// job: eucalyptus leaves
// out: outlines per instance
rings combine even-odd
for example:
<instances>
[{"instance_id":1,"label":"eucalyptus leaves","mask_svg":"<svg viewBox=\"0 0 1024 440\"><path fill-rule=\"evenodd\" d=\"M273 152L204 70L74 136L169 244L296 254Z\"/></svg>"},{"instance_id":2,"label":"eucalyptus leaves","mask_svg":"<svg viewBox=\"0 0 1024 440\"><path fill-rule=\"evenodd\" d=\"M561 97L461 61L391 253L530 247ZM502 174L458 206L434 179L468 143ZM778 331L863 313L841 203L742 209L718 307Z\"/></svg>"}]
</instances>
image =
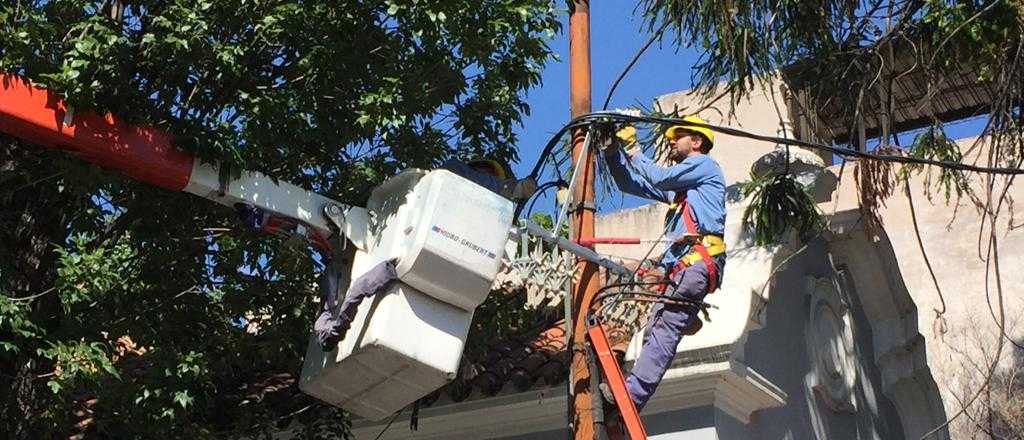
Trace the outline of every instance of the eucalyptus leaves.
<instances>
[{"instance_id":1,"label":"eucalyptus leaves","mask_svg":"<svg viewBox=\"0 0 1024 440\"><path fill-rule=\"evenodd\" d=\"M962 162L963 156L958 145L952 140L947 137L940 126L932 126L916 136L908 152L910 156L915 157L953 162ZM937 171L937 179L934 183L942 192L947 203L954 192L958 197L968 190L967 179L961 171L951 169L927 167L927 171L925 175L925 191L930 201L932 197L932 173ZM913 165L904 165L900 172L902 179L912 172L925 172L924 167Z\"/></svg>"}]
</instances>

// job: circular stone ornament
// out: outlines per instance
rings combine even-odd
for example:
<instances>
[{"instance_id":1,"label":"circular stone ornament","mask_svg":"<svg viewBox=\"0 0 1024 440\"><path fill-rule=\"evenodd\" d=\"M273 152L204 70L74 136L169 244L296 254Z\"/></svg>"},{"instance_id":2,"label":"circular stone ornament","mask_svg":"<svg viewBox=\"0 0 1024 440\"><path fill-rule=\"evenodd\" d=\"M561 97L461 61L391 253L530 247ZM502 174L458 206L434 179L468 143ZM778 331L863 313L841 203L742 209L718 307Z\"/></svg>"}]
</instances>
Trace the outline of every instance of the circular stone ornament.
<instances>
[{"instance_id":1,"label":"circular stone ornament","mask_svg":"<svg viewBox=\"0 0 1024 440\"><path fill-rule=\"evenodd\" d=\"M836 288L831 279L808 277L805 285L810 305L807 326L807 344L813 371L812 389L817 397L834 412L855 412L857 403L854 391L858 378L858 365L852 330L852 321L848 306Z\"/></svg>"}]
</instances>

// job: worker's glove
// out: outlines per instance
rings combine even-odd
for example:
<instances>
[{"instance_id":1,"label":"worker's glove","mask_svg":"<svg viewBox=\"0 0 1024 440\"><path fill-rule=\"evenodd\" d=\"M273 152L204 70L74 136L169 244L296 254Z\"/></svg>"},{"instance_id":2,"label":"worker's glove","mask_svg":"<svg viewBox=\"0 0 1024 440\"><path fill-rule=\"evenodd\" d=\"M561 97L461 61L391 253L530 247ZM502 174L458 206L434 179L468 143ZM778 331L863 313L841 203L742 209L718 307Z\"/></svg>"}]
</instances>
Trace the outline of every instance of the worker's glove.
<instances>
[{"instance_id":1,"label":"worker's glove","mask_svg":"<svg viewBox=\"0 0 1024 440\"><path fill-rule=\"evenodd\" d=\"M518 180L514 180L511 190L511 196L512 200L527 200L537 189L537 184L534 178L529 177Z\"/></svg>"},{"instance_id":2,"label":"worker's glove","mask_svg":"<svg viewBox=\"0 0 1024 440\"><path fill-rule=\"evenodd\" d=\"M626 147L629 147L636 144L637 140L636 131L635 127L628 125L616 131L615 136L620 140L621 140Z\"/></svg>"},{"instance_id":3,"label":"worker's glove","mask_svg":"<svg viewBox=\"0 0 1024 440\"><path fill-rule=\"evenodd\" d=\"M527 199L537 191L537 180L531 177L517 180L515 179L509 179L505 184L505 188L501 191L513 201L523 201Z\"/></svg>"}]
</instances>

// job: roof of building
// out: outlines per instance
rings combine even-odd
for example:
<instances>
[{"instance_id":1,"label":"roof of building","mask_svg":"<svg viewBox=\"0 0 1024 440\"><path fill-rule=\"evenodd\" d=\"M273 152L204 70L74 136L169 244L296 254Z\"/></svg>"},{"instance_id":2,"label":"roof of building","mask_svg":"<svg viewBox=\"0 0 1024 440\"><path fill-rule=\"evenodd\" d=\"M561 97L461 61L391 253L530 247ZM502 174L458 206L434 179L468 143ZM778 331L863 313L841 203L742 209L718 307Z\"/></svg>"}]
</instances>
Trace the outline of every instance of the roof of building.
<instances>
[{"instance_id":1,"label":"roof of building","mask_svg":"<svg viewBox=\"0 0 1024 440\"><path fill-rule=\"evenodd\" d=\"M454 402L463 401L472 397L486 398L505 392L509 393L524 392L535 387L552 387L563 383L566 379L570 360L566 349L564 320L560 320L551 326L538 331L527 332L497 341L476 358L465 358L456 379L443 388L423 398L419 404L423 406L430 406L443 397ZM622 358L629 343L630 335L617 326L606 328L614 350Z\"/></svg>"},{"instance_id":2,"label":"roof of building","mask_svg":"<svg viewBox=\"0 0 1024 440\"><path fill-rule=\"evenodd\" d=\"M798 103L792 107L796 122L805 117L813 136L826 141L848 142L857 135L857 117L861 118L866 139L880 136L884 125L888 123L890 132L900 132L930 125L936 119L944 121L956 120L985 113L993 101L993 92L990 84L980 80L976 70L961 65L957 70L940 75L922 68L922 62L911 48L898 46L894 48L893 62L877 66L876 61L852 60L848 63L836 63L832 60L805 60L792 65L782 71ZM833 69L837 66L844 68L844 76L855 82L867 77L893 78L890 90L888 81L881 81L877 87L881 93L855 96L849 93L860 89L846 84L830 84L819 81L822 69ZM883 96L891 96L893 105L891 118L885 120ZM872 109L858 113L855 103L859 100L861 109Z\"/></svg>"}]
</instances>

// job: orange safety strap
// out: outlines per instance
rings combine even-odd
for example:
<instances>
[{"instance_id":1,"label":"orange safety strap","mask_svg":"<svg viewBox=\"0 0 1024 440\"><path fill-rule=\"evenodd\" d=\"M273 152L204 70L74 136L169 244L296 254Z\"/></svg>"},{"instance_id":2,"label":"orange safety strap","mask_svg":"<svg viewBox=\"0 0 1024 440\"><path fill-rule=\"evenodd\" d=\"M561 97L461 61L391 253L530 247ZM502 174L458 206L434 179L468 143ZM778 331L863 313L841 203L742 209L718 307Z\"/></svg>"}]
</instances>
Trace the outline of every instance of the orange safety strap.
<instances>
[{"instance_id":1,"label":"orange safety strap","mask_svg":"<svg viewBox=\"0 0 1024 440\"><path fill-rule=\"evenodd\" d=\"M603 326L599 323L593 323L588 326L587 333L593 348L598 358L602 371L615 399L615 403L619 410L626 428L626 432L630 440L644 440L648 438L637 409L627 390L624 378L616 358L612 350ZM598 389L590 392L600 392Z\"/></svg>"},{"instance_id":2,"label":"orange safety strap","mask_svg":"<svg viewBox=\"0 0 1024 440\"><path fill-rule=\"evenodd\" d=\"M701 257L706 266L708 274L707 289L707 293L713 293L717 288L717 269L707 250L700 238L691 246ZM688 234L699 236L691 206L688 202L684 191L678 191L674 201L678 206ZM674 275L687 266L680 259L673 267L669 274L670 281Z\"/></svg>"}]
</instances>

